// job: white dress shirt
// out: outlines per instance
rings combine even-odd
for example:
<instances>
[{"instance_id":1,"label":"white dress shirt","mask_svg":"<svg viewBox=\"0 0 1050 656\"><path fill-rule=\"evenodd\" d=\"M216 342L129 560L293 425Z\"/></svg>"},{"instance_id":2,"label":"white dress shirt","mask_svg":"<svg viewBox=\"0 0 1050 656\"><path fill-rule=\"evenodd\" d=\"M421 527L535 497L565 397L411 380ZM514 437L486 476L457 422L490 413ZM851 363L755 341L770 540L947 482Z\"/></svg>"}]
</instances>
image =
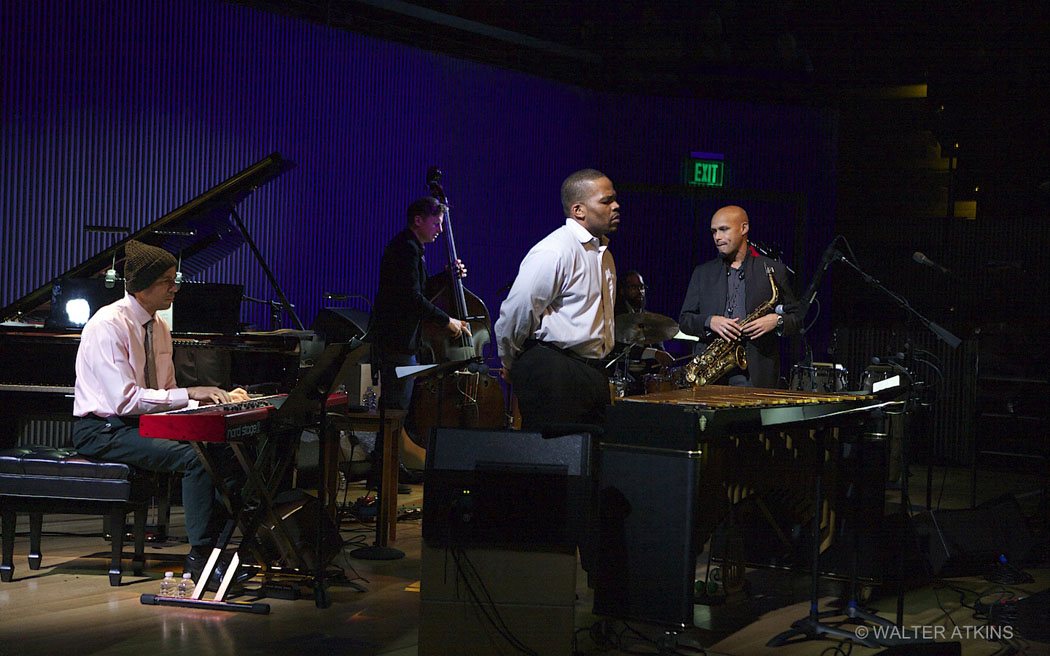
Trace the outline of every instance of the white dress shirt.
<instances>
[{"instance_id":1,"label":"white dress shirt","mask_svg":"<svg viewBox=\"0 0 1050 656\"><path fill-rule=\"evenodd\" d=\"M607 249L608 239L594 237L577 221L566 218L566 223L536 244L526 255L507 298L501 305L499 318L494 328L497 338L498 351L504 368L510 370L526 339L531 338L550 343L588 358L600 358L608 354L614 346L613 328L616 280L615 265L612 255Z\"/></svg>"},{"instance_id":2,"label":"white dress shirt","mask_svg":"<svg viewBox=\"0 0 1050 656\"><path fill-rule=\"evenodd\" d=\"M173 345L169 326L160 316L150 315L132 295L126 294L124 298L98 310L84 326L76 359L74 416L82 417L90 413L101 417L135 415L166 411L185 407L189 404L188 389L177 388L172 357ZM153 352L159 389L150 389L146 384L145 324L153 318Z\"/></svg>"}]
</instances>

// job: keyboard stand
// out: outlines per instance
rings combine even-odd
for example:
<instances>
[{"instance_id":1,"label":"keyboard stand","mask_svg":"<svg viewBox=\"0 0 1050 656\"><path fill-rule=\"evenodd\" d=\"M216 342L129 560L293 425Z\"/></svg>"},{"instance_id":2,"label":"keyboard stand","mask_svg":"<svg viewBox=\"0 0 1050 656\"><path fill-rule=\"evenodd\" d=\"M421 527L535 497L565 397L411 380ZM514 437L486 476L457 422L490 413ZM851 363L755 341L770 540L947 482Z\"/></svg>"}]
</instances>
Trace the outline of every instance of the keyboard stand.
<instances>
[{"instance_id":1,"label":"keyboard stand","mask_svg":"<svg viewBox=\"0 0 1050 656\"><path fill-rule=\"evenodd\" d=\"M294 442L305 426L279 428L271 420L268 430L256 440L258 448L253 458L250 443L239 441L227 442L245 479L240 494L235 496L227 489L214 452L206 443L191 442L200 460L216 485L219 497L230 516L205 565L191 599L181 599L145 594L139 598L142 604L201 608L215 610L269 614L269 604L257 602L229 602L226 598L247 556L252 555L264 575L269 571L267 558L260 553L255 537L264 520L273 527L273 536L289 569L281 572L301 578L312 578L301 550L290 534L274 505L274 493L287 474L295 456ZM226 557L236 527L241 531L240 547L230 554L221 584L212 599L204 599L207 583L220 559ZM340 405L345 411L345 395L335 395L330 406Z\"/></svg>"},{"instance_id":2,"label":"keyboard stand","mask_svg":"<svg viewBox=\"0 0 1050 656\"><path fill-rule=\"evenodd\" d=\"M231 515L205 565L191 599L168 598L150 594L141 595L140 603L151 605L168 605L267 614L270 606L264 603L226 602L225 598L244 563L244 557L250 553L265 573L268 569L267 558L260 553L255 537L263 521L267 520L273 525L273 536L291 571L300 577L313 578L317 607L328 607L328 601L324 578L323 539L320 523L328 514L324 484L324 436L328 413L337 407L344 414L347 409L347 395L335 390L368 348L357 342L329 345L314 366L260 426L246 435L225 431L226 440L244 476L244 481L239 497L232 500L214 454L203 442L191 441L196 453L215 484L221 500ZM318 426L321 441L318 522L315 573L307 572L307 559L289 533L274 505L274 493L288 472L296 452L295 442L306 427ZM213 599L207 600L203 598L212 573L229 545L236 527L242 534L240 546L231 556L222 581ZM258 448L253 459L250 448L254 443Z\"/></svg>"}]
</instances>

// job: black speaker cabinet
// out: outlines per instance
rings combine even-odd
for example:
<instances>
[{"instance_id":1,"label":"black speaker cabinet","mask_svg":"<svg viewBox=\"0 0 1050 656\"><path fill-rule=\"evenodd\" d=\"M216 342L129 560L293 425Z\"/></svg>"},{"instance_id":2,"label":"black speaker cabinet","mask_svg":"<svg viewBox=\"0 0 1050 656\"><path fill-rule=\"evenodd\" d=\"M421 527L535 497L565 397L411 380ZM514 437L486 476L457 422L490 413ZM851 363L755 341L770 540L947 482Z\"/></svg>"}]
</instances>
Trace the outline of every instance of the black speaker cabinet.
<instances>
[{"instance_id":1,"label":"black speaker cabinet","mask_svg":"<svg viewBox=\"0 0 1050 656\"><path fill-rule=\"evenodd\" d=\"M581 539L590 501L590 436L579 434L546 439L537 433L475 429L439 428L433 431L427 450L423 510L423 538L430 547L457 546L545 549L570 552Z\"/></svg>"},{"instance_id":2,"label":"black speaker cabinet","mask_svg":"<svg viewBox=\"0 0 1050 656\"><path fill-rule=\"evenodd\" d=\"M973 509L947 510L921 513L913 517L913 523L920 550L924 554L933 574L944 577L979 575L996 563L1000 555L1005 556L1010 563L1019 564L1035 546L1035 540L1024 519L1019 506L1013 497L1004 497Z\"/></svg>"},{"instance_id":3,"label":"black speaker cabinet","mask_svg":"<svg viewBox=\"0 0 1050 656\"><path fill-rule=\"evenodd\" d=\"M680 627L693 625L693 585L699 545L695 536L700 468L699 452L637 448L623 445L603 444L600 449L599 518L597 568L594 578L594 614Z\"/></svg>"}]
</instances>

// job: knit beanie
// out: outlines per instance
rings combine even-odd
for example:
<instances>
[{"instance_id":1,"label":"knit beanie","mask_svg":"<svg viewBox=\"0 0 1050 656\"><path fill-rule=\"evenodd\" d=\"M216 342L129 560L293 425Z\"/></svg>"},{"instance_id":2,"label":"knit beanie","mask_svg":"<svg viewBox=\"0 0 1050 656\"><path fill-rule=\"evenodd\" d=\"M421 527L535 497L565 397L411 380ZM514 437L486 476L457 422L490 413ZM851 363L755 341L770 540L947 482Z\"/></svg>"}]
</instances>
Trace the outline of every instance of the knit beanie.
<instances>
[{"instance_id":1,"label":"knit beanie","mask_svg":"<svg viewBox=\"0 0 1050 656\"><path fill-rule=\"evenodd\" d=\"M149 287L164 273L169 269L177 265L177 260L172 254L160 248L132 240L125 245L124 279L127 291L131 293L139 292Z\"/></svg>"}]
</instances>

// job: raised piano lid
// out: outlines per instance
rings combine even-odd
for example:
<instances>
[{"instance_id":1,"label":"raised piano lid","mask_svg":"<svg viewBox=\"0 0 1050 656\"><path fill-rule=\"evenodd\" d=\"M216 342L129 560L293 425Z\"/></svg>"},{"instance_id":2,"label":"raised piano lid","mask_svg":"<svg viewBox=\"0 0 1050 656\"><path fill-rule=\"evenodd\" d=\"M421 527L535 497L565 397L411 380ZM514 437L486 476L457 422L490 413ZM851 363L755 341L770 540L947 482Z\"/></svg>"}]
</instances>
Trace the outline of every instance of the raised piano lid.
<instances>
[{"instance_id":1,"label":"raised piano lid","mask_svg":"<svg viewBox=\"0 0 1050 656\"><path fill-rule=\"evenodd\" d=\"M132 239L160 247L182 256L181 271L190 279L230 254L246 241L233 216L233 209L249 194L294 167L295 163L273 153L220 183L164 216L55 278L0 310L0 322L20 321L36 314L50 302L54 285L64 279L102 277L110 267L115 253L118 263L123 262L124 244Z\"/></svg>"}]
</instances>

